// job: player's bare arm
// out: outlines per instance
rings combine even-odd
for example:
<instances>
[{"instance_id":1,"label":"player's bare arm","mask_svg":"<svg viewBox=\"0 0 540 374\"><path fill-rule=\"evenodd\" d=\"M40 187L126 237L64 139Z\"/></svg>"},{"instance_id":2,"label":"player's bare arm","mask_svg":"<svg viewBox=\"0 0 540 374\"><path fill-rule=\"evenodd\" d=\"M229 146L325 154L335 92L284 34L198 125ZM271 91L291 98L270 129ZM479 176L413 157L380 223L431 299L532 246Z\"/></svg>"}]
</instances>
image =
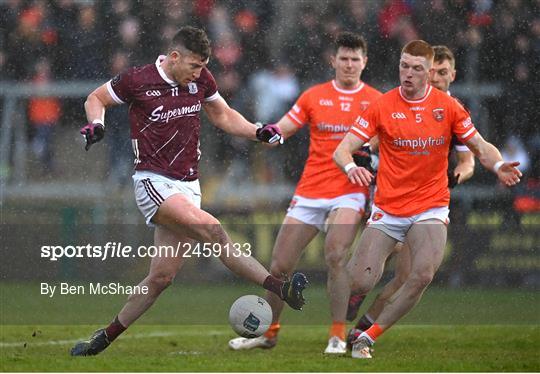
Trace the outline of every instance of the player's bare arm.
<instances>
[{"instance_id":1,"label":"player's bare arm","mask_svg":"<svg viewBox=\"0 0 540 374\"><path fill-rule=\"evenodd\" d=\"M490 143L484 140L482 136L477 133L471 139L466 142L467 147L478 157L482 165L489 170L494 171L501 182L507 186L512 186L520 182L520 178L523 174L516 167L521 163L517 162L504 162L498 149Z\"/></svg>"},{"instance_id":2,"label":"player's bare arm","mask_svg":"<svg viewBox=\"0 0 540 374\"><path fill-rule=\"evenodd\" d=\"M219 97L218 99L205 103L204 108L211 122L217 127L230 134L271 144L276 143L282 143L282 136L280 130L276 125L266 124L260 127L248 121L238 112L230 107L223 98Z\"/></svg>"},{"instance_id":3,"label":"player's bare arm","mask_svg":"<svg viewBox=\"0 0 540 374\"><path fill-rule=\"evenodd\" d=\"M105 111L107 107L111 106L116 104L112 97L107 89L106 84L104 84L94 90L87 98L84 104L85 109L88 122L91 123L95 120L100 120L103 124Z\"/></svg>"},{"instance_id":4,"label":"player's bare arm","mask_svg":"<svg viewBox=\"0 0 540 374\"><path fill-rule=\"evenodd\" d=\"M333 155L334 162L346 173L351 183L360 185L361 186L368 186L373 179L373 175L365 168L356 166L353 160L352 154L356 151L360 149L365 142L361 139L352 134L348 133L338 146Z\"/></svg>"},{"instance_id":5,"label":"player's bare arm","mask_svg":"<svg viewBox=\"0 0 540 374\"><path fill-rule=\"evenodd\" d=\"M280 128L283 138L286 139L294 135L299 129L299 127L295 125L295 124L289 117L285 115L275 124Z\"/></svg>"},{"instance_id":6,"label":"player's bare arm","mask_svg":"<svg viewBox=\"0 0 540 374\"><path fill-rule=\"evenodd\" d=\"M474 155L471 151L465 151L463 152L456 152L457 159L458 163L454 169L453 173L457 178L457 183L461 184L468 180L473 176L475 164Z\"/></svg>"},{"instance_id":7,"label":"player's bare arm","mask_svg":"<svg viewBox=\"0 0 540 374\"><path fill-rule=\"evenodd\" d=\"M204 104L203 106L210 121L217 127L230 134L254 140L256 140L256 134L257 126L254 124L248 121L238 112L230 107L224 99L220 97L220 98Z\"/></svg>"},{"instance_id":8,"label":"player's bare arm","mask_svg":"<svg viewBox=\"0 0 540 374\"><path fill-rule=\"evenodd\" d=\"M106 107L110 106L116 103L107 89L106 84L103 84L91 93L87 98L84 105L88 123L80 129L80 133L84 136L86 142L85 149L87 152L92 145L103 139L105 132L104 118Z\"/></svg>"},{"instance_id":9,"label":"player's bare arm","mask_svg":"<svg viewBox=\"0 0 540 374\"><path fill-rule=\"evenodd\" d=\"M369 140L370 151L374 153L378 152L379 148L379 143L380 143L378 135L377 135L372 138Z\"/></svg>"}]
</instances>

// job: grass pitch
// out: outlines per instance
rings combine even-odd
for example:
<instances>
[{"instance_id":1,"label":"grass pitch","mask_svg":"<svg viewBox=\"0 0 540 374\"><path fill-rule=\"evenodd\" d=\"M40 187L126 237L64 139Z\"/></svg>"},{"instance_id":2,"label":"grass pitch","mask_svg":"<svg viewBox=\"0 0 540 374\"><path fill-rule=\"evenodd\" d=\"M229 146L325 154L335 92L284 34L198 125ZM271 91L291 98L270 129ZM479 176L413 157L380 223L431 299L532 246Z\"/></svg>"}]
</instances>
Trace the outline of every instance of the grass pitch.
<instances>
[{"instance_id":1,"label":"grass pitch","mask_svg":"<svg viewBox=\"0 0 540 374\"><path fill-rule=\"evenodd\" d=\"M244 294L257 293L258 288L225 286L219 287L174 287L167 291L147 314L99 356L73 358L68 355L69 348L80 338L87 338L92 331L108 322L122 304L123 298L105 298L107 307L90 298L79 298L76 303L71 298L56 299L56 303L49 305L42 298L40 309L34 298L20 298L17 303L7 302L36 286L1 284L0 370L5 371L159 371L273 372L310 371L328 372L369 371L453 371L540 372L540 300L537 293L531 291L475 290L458 291L433 288L428 291L421 302L405 319L382 336L375 345L374 360L354 360L349 356L329 357L322 354L327 342L328 308L324 288L314 286L306 293L310 301L303 312L285 311L279 344L275 349L235 352L228 350L227 341L236 336L226 323L228 308L234 299ZM88 314L101 321L87 325L76 324L76 320L88 320Z\"/></svg>"}]
</instances>

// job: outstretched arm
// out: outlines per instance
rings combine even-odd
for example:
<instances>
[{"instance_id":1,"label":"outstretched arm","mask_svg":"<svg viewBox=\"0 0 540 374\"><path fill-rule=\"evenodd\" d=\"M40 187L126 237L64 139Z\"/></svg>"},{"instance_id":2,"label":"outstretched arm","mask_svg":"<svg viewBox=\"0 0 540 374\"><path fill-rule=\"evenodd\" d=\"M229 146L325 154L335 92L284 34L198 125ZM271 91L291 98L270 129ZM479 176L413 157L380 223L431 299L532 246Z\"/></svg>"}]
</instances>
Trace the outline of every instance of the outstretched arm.
<instances>
[{"instance_id":1,"label":"outstretched arm","mask_svg":"<svg viewBox=\"0 0 540 374\"><path fill-rule=\"evenodd\" d=\"M504 162L498 149L493 145L483 139L481 135L478 133L466 142L467 147L478 157L481 163L486 169L494 171L501 182L507 186L512 186L520 182L520 178L522 174L517 168L519 162Z\"/></svg>"},{"instance_id":2,"label":"outstretched arm","mask_svg":"<svg viewBox=\"0 0 540 374\"><path fill-rule=\"evenodd\" d=\"M231 108L223 98L219 97L218 99L205 103L204 108L210 120L215 126L232 135L238 136L254 140L256 140L256 134L257 126L254 124L248 121L237 111Z\"/></svg>"},{"instance_id":3,"label":"outstretched arm","mask_svg":"<svg viewBox=\"0 0 540 374\"><path fill-rule=\"evenodd\" d=\"M350 182L354 184L358 184L361 186L368 186L373 178L373 176L368 170L363 167L359 167L354 163L352 155L356 151L362 147L365 142L356 136L350 133L348 133L338 146L333 155L334 162L341 168L348 177Z\"/></svg>"},{"instance_id":4,"label":"outstretched arm","mask_svg":"<svg viewBox=\"0 0 540 374\"><path fill-rule=\"evenodd\" d=\"M285 115L275 124L280 128L283 138L286 139L294 135L299 129L299 127L286 115Z\"/></svg>"}]
</instances>

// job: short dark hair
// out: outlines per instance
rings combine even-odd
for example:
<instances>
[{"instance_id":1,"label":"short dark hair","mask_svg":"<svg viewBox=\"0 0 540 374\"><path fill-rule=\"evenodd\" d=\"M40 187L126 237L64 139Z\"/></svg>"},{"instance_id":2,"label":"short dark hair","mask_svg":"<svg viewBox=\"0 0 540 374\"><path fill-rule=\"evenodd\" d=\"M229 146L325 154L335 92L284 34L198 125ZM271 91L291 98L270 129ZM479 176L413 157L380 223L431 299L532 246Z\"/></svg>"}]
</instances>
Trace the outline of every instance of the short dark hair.
<instances>
[{"instance_id":1,"label":"short dark hair","mask_svg":"<svg viewBox=\"0 0 540 374\"><path fill-rule=\"evenodd\" d=\"M436 45L438 46L433 46L434 52L434 62L439 63L441 63L448 59L450 65L454 70L455 68L455 59L454 55L450 49L446 46L442 45Z\"/></svg>"},{"instance_id":2,"label":"short dark hair","mask_svg":"<svg viewBox=\"0 0 540 374\"><path fill-rule=\"evenodd\" d=\"M362 49L363 56L367 56L367 43L361 35L350 32L340 32L336 38L335 45L335 54L340 47L347 48L355 50L358 49Z\"/></svg>"},{"instance_id":3,"label":"short dark hair","mask_svg":"<svg viewBox=\"0 0 540 374\"><path fill-rule=\"evenodd\" d=\"M204 30L190 26L187 26L180 28L174 36L170 45L170 51L183 47L191 52L201 56L203 59L207 59L210 55L211 51L210 44L208 37Z\"/></svg>"}]
</instances>

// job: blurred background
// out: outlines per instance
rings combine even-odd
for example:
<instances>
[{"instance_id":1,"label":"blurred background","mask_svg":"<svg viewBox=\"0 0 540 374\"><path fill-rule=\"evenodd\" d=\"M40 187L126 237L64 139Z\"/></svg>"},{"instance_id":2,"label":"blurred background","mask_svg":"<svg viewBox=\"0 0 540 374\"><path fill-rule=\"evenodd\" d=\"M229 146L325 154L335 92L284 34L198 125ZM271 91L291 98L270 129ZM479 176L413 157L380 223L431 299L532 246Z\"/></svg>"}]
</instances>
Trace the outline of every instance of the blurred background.
<instances>
[{"instance_id":1,"label":"blurred background","mask_svg":"<svg viewBox=\"0 0 540 374\"><path fill-rule=\"evenodd\" d=\"M421 38L432 44L447 44L456 54L457 78L450 90L471 109L473 120L484 137L502 150L505 159L520 161L524 178L518 187L508 190L497 184L495 176L478 165L473 179L452 191L453 204L447 256L436 282L451 286L473 285L540 288L540 104L540 0L315 0L311 1L265 0L156 0L152 1L0 0L0 187L2 274L4 280L74 279L128 277L138 280L147 268L146 260L131 259L120 263L67 260L52 264L39 257L39 245L80 243L84 240L151 243L152 237L135 205L131 180L133 162L126 105L108 110L106 116L107 133L105 139L86 153L78 129L85 124L83 102L93 89L130 66L153 63L180 26L192 25L204 28L213 42L209 67L216 79L222 96L251 121L278 122L306 87L333 78L330 62L334 37L342 30L358 32L367 39L369 61L362 79L383 92L397 85L399 49L410 40ZM307 155L309 135L306 128L279 148L269 149L250 141L231 137L210 125L204 117L201 142L202 158L200 167L204 209L217 216L228 227L234 240L252 242L255 256L268 266L273 242ZM217 279L231 277L215 259L192 261L181 277ZM306 252L300 267L322 282L325 275L322 236L317 238Z\"/></svg>"}]
</instances>

